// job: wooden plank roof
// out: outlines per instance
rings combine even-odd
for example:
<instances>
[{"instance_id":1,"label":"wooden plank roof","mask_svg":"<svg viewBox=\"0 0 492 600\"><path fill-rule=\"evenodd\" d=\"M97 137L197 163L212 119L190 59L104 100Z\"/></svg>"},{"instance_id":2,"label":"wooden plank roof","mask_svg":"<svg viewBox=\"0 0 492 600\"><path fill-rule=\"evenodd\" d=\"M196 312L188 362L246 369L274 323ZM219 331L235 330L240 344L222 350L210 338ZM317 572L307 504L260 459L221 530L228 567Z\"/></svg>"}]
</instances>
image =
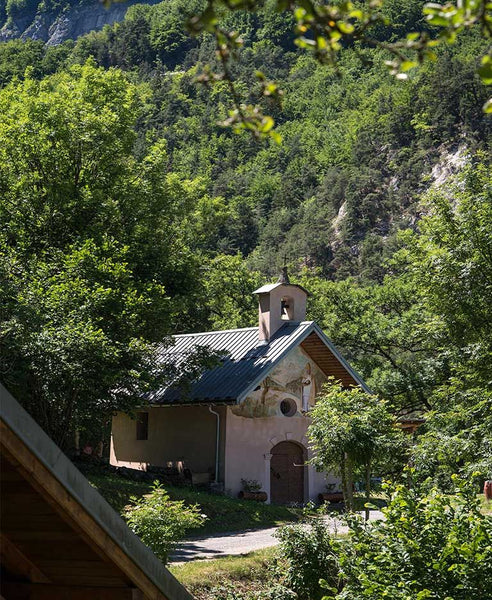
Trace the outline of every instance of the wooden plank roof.
<instances>
[{"instance_id":1,"label":"wooden plank roof","mask_svg":"<svg viewBox=\"0 0 492 600\"><path fill-rule=\"evenodd\" d=\"M319 367L327 377L333 377L341 382L344 387L360 385L353 373L347 369L337 356L327 347L325 343L316 332L311 332L301 344L301 347Z\"/></svg>"},{"instance_id":2,"label":"wooden plank roof","mask_svg":"<svg viewBox=\"0 0 492 600\"><path fill-rule=\"evenodd\" d=\"M0 556L2 572L0 594L6 600L16 599L45 600L192 600L192 596L132 532L123 521L7 391L0 384L0 464L1 468L0 505L1 545Z\"/></svg>"}]
</instances>

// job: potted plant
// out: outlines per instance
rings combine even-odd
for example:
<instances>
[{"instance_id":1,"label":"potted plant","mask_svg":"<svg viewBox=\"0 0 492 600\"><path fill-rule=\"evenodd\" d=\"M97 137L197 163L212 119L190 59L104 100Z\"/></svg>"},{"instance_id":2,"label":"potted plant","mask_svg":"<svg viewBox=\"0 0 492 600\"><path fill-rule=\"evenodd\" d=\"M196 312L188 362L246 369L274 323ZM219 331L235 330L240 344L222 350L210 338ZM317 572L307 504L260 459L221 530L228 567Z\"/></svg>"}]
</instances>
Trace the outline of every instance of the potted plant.
<instances>
[{"instance_id":1,"label":"potted plant","mask_svg":"<svg viewBox=\"0 0 492 600\"><path fill-rule=\"evenodd\" d=\"M484 483L484 487L483 489L484 495L487 500L492 500L492 480L486 480Z\"/></svg>"},{"instance_id":2,"label":"potted plant","mask_svg":"<svg viewBox=\"0 0 492 600\"><path fill-rule=\"evenodd\" d=\"M241 479L242 489L243 490L239 492L238 496L240 499L253 500L261 502L265 502L267 499L267 495L265 491L261 491L261 485L258 481L254 480Z\"/></svg>"}]
</instances>

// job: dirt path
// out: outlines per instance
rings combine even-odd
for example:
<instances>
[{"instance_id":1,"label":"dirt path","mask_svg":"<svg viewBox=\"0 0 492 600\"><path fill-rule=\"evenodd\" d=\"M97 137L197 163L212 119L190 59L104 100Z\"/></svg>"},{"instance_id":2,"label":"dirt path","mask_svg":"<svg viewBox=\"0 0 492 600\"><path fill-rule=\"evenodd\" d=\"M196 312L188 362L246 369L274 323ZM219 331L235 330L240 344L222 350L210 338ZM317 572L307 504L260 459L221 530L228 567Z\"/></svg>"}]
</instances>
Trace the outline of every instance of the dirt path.
<instances>
[{"instance_id":1,"label":"dirt path","mask_svg":"<svg viewBox=\"0 0 492 600\"><path fill-rule=\"evenodd\" d=\"M278 527L266 529L243 531L190 539L182 542L177 549L171 556L169 562L174 563L180 563L192 560L220 558L224 556L244 554L278 544L278 540L273 536ZM347 527L338 518L327 518L327 522L332 530L342 534L347 531ZM383 518L382 513L378 511L371 511L371 520Z\"/></svg>"}]
</instances>

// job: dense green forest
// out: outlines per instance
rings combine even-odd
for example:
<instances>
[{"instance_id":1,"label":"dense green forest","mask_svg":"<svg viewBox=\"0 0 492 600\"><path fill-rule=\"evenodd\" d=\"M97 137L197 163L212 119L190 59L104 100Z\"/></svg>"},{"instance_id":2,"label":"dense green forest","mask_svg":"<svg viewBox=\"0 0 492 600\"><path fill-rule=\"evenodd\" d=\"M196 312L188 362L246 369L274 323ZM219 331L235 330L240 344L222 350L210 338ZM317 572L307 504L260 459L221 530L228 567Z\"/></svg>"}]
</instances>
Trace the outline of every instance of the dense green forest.
<instances>
[{"instance_id":1,"label":"dense green forest","mask_svg":"<svg viewBox=\"0 0 492 600\"><path fill-rule=\"evenodd\" d=\"M490 118L481 111L488 94L475 69L488 44L478 30L467 30L452 45L439 47L436 60L411 71L406 81L395 79L384 65L385 51L354 44L343 49L337 69L324 66L293 44L292 21L268 3L257 13L238 12L225 16L226 25L239 31L245 43L231 71L243 102L256 103L259 85L255 71L266 71L284 91L281 105L262 99L263 109L274 117L283 142L259 141L221 126L231 105L231 91L224 80L209 88L194 81L204 65L216 62L214 39L205 33L193 38L182 27L188 15L202 7L198 2L174 0L155 6L132 6L123 22L57 46L45 46L42 42L13 40L0 45L0 187L2 194L2 378L15 393L43 406L45 424L61 423L62 439L74 417L87 425L99 409L106 414L116 407L130 406L135 392L151 385L153 374L148 362L151 345L177 332L247 326L256 323L255 299L249 294L259 283L276 276L286 255L291 274L312 292L309 317L317 320L368 381L401 414L425 411L429 418L420 452L428 458L425 469L442 471L443 482L452 471L490 468L491 448L481 439L491 418L490 391L492 262L491 257ZM389 0L384 7L393 24L378 26L380 40L396 40L409 31L428 29L421 16L423 1ZM58 406L53 398L71 398Z\"/></svg>"},{"instance_id":2,"label":"dense green forest","mask_svg":"<svg viewBox=\"0 0 492 600\"><path fill-rule=\"evenodd\" d=\"M70 452L74 430L98 441L115 410L134 412L144 392L171 381L185 384L221 359L204 350L190 355L177 373L172 364L156 371L153 350L176 333L257 325L257 306L251 291L277 276L286 260L292 280L311 291L307 318L316 320L364 378L375 394L328 384L316 403L308 433L319 469L340 474L347 508L352 508L352 481L364 480L369 498L371 475L388 476L386 520L372 526L349 514L349 537L336 539L320 520L281 531L279 555L270 567L266 594L223 588L210 591L210 597L229 600L433 598L444 600L490 597L492 566L491 526L476 498L479 486L492 477L492 184L490 175L491 117L482 110L489 93L476 71L490 43L479 26L466 27L452 44L439 44L435 58L397 78L384 62L392 58L383 44L404 40L409 32L424 32L432 41L437 30L422 17L422 0L386 0L382 9L388 20L373 27L374 45L343 38L336 66L326 66L295 44L294 17L268 0L256 11L223 11L224 29L238 31L243 41L226 77L209 86L196 81L219 67L215 37L205 32L190 37L183 24L205 6L196 0L170 0L160 4L131 6L122 22L58 45L15 39L0 45L0 379L62 448ZM282 142L223 127L234 101L258 106L273 119ZM0 0L0 22L50 11L59 14L84 0ZM129 521L137 532L150 514L148 543L162 543L162 534L147 507L174 508L164 489L146 495ZM412 440L394 425L404 416L425 418ZM282 89L281 103L263 94L260 70ZM189 510L178 504L178 513L186 521ZM489 79L487 63L482 62L482 79Z\"/></svg>"}]
</instances>

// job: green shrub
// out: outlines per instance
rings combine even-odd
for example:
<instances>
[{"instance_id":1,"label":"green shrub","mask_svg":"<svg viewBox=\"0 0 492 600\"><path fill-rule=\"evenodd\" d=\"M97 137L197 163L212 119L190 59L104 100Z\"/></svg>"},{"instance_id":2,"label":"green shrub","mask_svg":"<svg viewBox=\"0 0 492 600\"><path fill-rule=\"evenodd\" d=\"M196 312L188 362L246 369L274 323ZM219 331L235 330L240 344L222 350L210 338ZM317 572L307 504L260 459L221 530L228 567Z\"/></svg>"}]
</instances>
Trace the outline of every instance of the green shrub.
<instances>
[{"instance_id":1,"label":"green shrub","mask_svg":"<svg viewBox=\"0 0 492 600\"><path fill-rule=\"evenodd\" d=\"M277 582L271 581L268 590L264 591L258 596L259 600L298 600L299 596L292 590L281 584Z\"/></svg>"},{"instance_id":2,"label":"green shrub","mask_svg":"<svg viewBox=\"0 0 492 600\"><path fill-rule=\"evenodd\" d=\"M186 506L183 501L172 501L164 488L156 481L151 492L139 498L131 497L132 504L125 509L123 515L132 531L138 535L146 545L150 547L159 559L166 563L169 553L184 536L187 531L201 526L207 516L200 514L199 505Z\"/></svg>"},{"instance_id":3,"label":"green shrub","mask_svg":"<svg viewBox=\"0 0 492 600\"><path fill-rule=\"evenodd\" d=\"M336 556L332 548L333 538L326 524L317 516L304 522L282 527L276 534L280 541L276 570L279 581L287 590L292 590L298 600L317 600L323 597L323 591L319 583L321 578L327 580L330 585L335 585L337 580L337 565ZM289 598L288 594L284 593L281 598Z\"/></svg>"},{"instance_id":4,"label":"green shrub","mask_svg":"<svg viewBox=\"0 0 492 600\"><path fill-rule=\"evenodd\" d=\"M435 489L424 495L419 489L398 485L392 491L392 497L387 508L383 510L386 520L368 524L355 517L350 517L351 537L338 543L340 574L344 581L343 591L334 597L338 600L421 600L425 598L436 600L463 600L491 598L492 582L492 518L481 514L474 485L460 483L454 495L446 495ZM454 477L455 486L459 480Z\"/></svg>"}]
</instances>

